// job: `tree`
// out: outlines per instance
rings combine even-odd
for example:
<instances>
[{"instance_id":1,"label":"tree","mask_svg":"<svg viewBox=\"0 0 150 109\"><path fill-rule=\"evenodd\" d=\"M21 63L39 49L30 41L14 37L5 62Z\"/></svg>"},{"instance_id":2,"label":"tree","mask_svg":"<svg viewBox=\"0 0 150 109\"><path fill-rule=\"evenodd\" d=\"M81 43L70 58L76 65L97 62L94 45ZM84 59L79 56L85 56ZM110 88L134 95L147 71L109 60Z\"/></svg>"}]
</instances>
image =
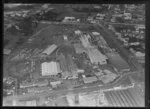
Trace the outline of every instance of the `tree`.
<instances>
[{"instance_id":1,"label":"tree","mask_svg":"<svg viewBox=\"0 0 150 109\"><path fill-rule=\"evenodd\" d=\"M30 17L26 17L28 18L25 18L21 21L20 26L20 28L25 35L26 36L33 33L32 24L32 18Z\"/></svg>"}]
</instances>

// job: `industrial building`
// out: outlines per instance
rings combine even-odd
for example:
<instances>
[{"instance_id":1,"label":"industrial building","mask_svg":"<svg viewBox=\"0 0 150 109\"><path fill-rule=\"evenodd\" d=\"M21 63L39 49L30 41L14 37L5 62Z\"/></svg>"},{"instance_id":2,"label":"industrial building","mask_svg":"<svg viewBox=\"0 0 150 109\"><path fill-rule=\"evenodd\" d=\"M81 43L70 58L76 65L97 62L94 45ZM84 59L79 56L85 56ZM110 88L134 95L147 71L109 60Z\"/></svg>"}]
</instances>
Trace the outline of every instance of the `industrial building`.
<instances>
[{"instance_id":1,"label":"industrial building","mask_svg":"<svg viewBox=\"0 0 150 109\"><path fill-rule=\"evenodd\" d=\"M41 64L42 76L49 76L56 75L62 71L60 71L60 67L59 63L55 62L51 61L53 62L45 62Z\"/></svg>"},{"instance_id":2,"label":"industrial building","mask_svg":"<svg viewBox=\"0 0 150 109\"><path fill-rule=\"evenodd\" d=\"M28 88L28 92L31 93L37 93L46 91L51 90L52 90L52 88L47 86L43 86L45 87L34 87Z\"/></svg>"},{"instance_id":3,"label":"industrial building","mask_svg":"<svg viewBox=\"0 0 150 109\"><path fill-rule=\"evenodd\" d=\"M102 65L104 64L107 64L107 61L105 60L109 59L104 55L97 49L96 48L94 49L88 48L88 55L92 64L95 64L93 63L98 64L98 63Z\"/></svg>"},{"instance_id":4,"label":"industrial building","mask_svg":"<svg viewBox=\"0 0 150 109\"><path fill-rule=\"evenodd\" d=\"M67 61L68 66L70 73L71 71L71 78L77 78L78 77L77 68L77 67L73 61L72 56L73 55L68 55L67 58L68 56Z\"/></svg>"},{"instance_id":5,"label":"industrial building","mask_svg":"<svg viewBox=\"0 0 150 109\"><path fill-rule=\"evenodd\" d=\"M27 88L37 86L41 87L42 86L47 86L48 84L48 80L45 80L41 81L33 81L29 83L29 82L24 83L20 83L20 88Z\"/></svg>"},{"instance_id":6,"label":"industrial building","mask_svg":"<svg viewBox=\"0 0 150 109\"><path fill-rule=\"evenodd\" d=\"M110 107L143 107L145 106L144 99L135 89L136 88L130 88L126 89L120 90L115 90L104 92L107 100L109 104Z\"/></svg>"},{"instance_id":7,"label":"industrial building","mask_svg":"<svg viewBox=\"0 0 150 109\"><path fill-rule=\"evenodd\" d=\"M81 33L81 31L79 30L75 30L77 31L74 31L76 35L80 35Z\"/></svg>"},{"instance_id":8,"label":"industrial building","mask_svg":"<svg viewBox=\"0 0 150 109\"><path fill-rule=\"evenodd\" d=\"M61 81L53 81L55 82L50 82L51 86L54 88L56 88L58 84L59 86L61 83Z\"/></svg>"},{"instance_id":9,"label":"industrial building","mask_svg":"<svg viewBox=\"0 0 150 109\"><path fill-rule=\"evenodd\" d=\"M8 55L12 52L11 51L10 49L4 49L3 54Z\"/></svg>"},{"instance_id":10,"label":"industrial building","mask_svg":"<svg viewBox=\"0 0 150 109\"><path fill-rule=\"evenodd\" d=\"M117 76L118 75L112 73L110 74L101 76L99 79L105 84L106 84L113 81Z\"/></svg>"},{"instance_id":11,"label":"industrial building","mask_svg":"<svg viewBox=\"0 0 150 109\"><path fill-rule=\"evenodd\" d=\"M92 83L98 80L96 76L86 77L85 75L81 75L83 76L83 79L84 83Z\"/></svg>"},{"instance_id":12,"label":"industrial building","mask_svg":"<svg viewBox=\"0 0 150 109\"><path fill-rule=\"evenodd\" d=\"M77 67L73 61L72 58L72 56L70 55L66 56L69 58L65 58L65 57L62 53L59 57L60 62L60 66L62 73L62 78L66 79L66 78L70 77L71 78L77 78L78 74L77 71Z\"/></svg>"},{"instance_id":13,"label":"industrial building","mask_svg":"<svg viewBox=\"0 0 150 109\"><path fill-rule=\"evenodd\" d=\"M37 106L37 101L35 100L25 101L13 100L12 103L13 101L12 106ZM8 105L7 104L7 106L8 106Z\"/></svg>"},{"instance_id":14,"label":"industrial building","mask_svg":"<svg viewBox=\"0 0 150 109\"><path fill-rule=\"evenodd\" d=\"M88 35L82 35L82 37L80 37L80 41L81 41L83 46L86 48L90 48L91 46L91 45L88 39L90 39L86 36Z\"/></svg>"},{"instance_id":15,"label":"industrial building","mask_svg":"<svg viewBox=\"0 0 150 109\"><path fill-rule=\"evenodd\" d=\"M41 53L48 55L50 55L53 51L57 49L57 45L54 44L49 46Z\"/></svg>"},{"instance_id":16,"label":"industrial building","mask_svg":"<svg viewBox=\"0 0 150 109\"><path fill-rule=\"evenodd\" d=\"M31 100L33 101L26 101L26 106L37 106L37 101L35 100Z\"/></svg>"},{"instance_id":17,"label":"industrial building","mask_svg":"<svg viewBox=\"0 0 150 109\"><path fill-rule=\"evenodd\" d=\"M76 43L75 45L74 43L75 52L78 54L80 54L84 52L86 53L87 51L86 47L85 49L84 46L80 43Z\"/></svg>"},{"instance_id":18,"label":"industrial building","mask_svg":"<svg viewBox=\"0 0 150 109\"><path fill-rule=\"evenodd\" d=\"M62 73L62 78L66 79L67 77L71 76L71 73L70 73L68 68L67 61L64 55L61 53L58 58L59 58L60 62L60 66Z\"/></svg>"},{"instance_id":19,"label":"industrial building","mask_svg":"<svg viewBox=\"0 0 150 109\"><path fill-rule=\"evenodd\" d=\"M20 83L20 88L25 88L37 86L32 82L29 83Z\"/></svg>"},{"instance_id":20,"label":"industrial building","mask_svg":"<svg viewBox=\"0 0 150 109\"><path fill-rule=\"evenodd\" d=\"M81 19L77 19L74 17L70 17L66 16L63 20L62 22L79 22L80 20Z\"/></svg>"},{"instance_id":21,"label":"industrial building","mask_svg":"<svg viewBox=\"0 0 150 109\"><path fill-rule=\"evenodd\" d=\"M110 52L112 53L108 53L106 54L109 59L110 62L119 72L130 71L130 68L128 64L119 54L115 52Z\"/></svg>"},{"instance_id":22,"label":"industrial building","mask_svg":"<svg viewBox=\"0 0 150 109\"><path fill-rule=\"evenodd\" d=\"M46 79L42 81L38 81L34 83L35 85L40 87L45 86L49 85L48 84L48 80L47 81Z\"/></svg>"},{"instance_id":23,"label":"industrial building","mask_svg":"<svg viewBox=\"0 0 150 109\"><path fill-rule=\"evenodd\" d=\"M91 92L87 94L85 93L80 93L79 95L73 94L71 94L67 95L67 99L69 106L80 106L78 107L83 106L89 106L87 107L95 106L93 107L97 106L102 107L107 106L107 102L105 97L103 93L101 92Z\"/></svg>"},{"instance_id":24,"label":"industrial building","mask_svg":"<svg viewBox=\"0 0 150 109\"><path fill-rule=\"evenodd\" d=\"M100 35L100 33L96 32L92 32L93 35Z\"/></svg>"}]
</instances>

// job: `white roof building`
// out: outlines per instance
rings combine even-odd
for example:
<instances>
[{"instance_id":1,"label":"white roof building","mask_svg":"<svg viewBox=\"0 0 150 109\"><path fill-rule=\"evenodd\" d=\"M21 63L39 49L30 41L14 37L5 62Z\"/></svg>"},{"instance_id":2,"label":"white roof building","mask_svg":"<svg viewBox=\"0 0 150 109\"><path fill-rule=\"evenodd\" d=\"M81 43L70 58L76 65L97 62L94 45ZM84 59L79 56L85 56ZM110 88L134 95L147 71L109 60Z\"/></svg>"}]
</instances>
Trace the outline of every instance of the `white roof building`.
<instances>
[{"instance_id":1,"label":"white roof building","mask_svg":"<svg viewBox=\"0 0 150 109\"><path fill-rule=\"evenodd\" d=\"M141 29L145 29L145 25L137 25L136 28L137 30Z\"/></svg>"},{"instance_id":2,"label":"white roof building","mask_svg":"<svg viewBox=\"0 0 150 109\"><path fill-rule=\"evenodd\" d=\"M124 16L131 16L131 13L124 13Z\"/></svg>"},{"instance_id":3,"label":"white roof building","mask_svg":"<svg viewBox=\"0 0 150 109\"><path fill-rule=\"evenodd\" d=\"M93 77L83 77L84 84L85 83L90 83L94 82L98 80L96 76L91 76Z\"/></svg>"},{"instance_id":4,"label":"white roof building","mask_svg":"<svg viewBox=\"0 0 150 109\"><path fill-rule=\"evenodd\" d=\"M51 63L46 62L42 63L41 67L42 65L42 76L55 75L56 75L62 71L60 71L60 67L59 63L55 62L49 62Z\"/></svg>"},{"instance_id":5,"label":"white roof building","mask_svg":"<svg viewBox=\"0 0 150 109\"><path fill-rule=\"evenodd\" d=\"M139 52L139 51L135 53L136 57L145 57L145 53Z\"/></svg>"},{"instance_id":6,"label":"white roof building","mask_svg":"<svg viewBox=\"0 0 150 109\"><path fill-rule=\"evenodd\" d=\"M11 53L11 50L9 49L4 49L4 54L7 55Z\"/></svg>"},{"instance_id":7,"label":"white roof building","mask_svg":"<svg viewBox=\"0 0 150 109\"><path fill-rule=\"evenodd\" d=\"M76 43L75 45L74 43L75 52L78 54L85 52L86 54L87 50L85 47L84 49L84 46L80 43Z\"/></svg>"},{"instance_id":8,"label":"white roof building","mask_svg":"<svg viewBox=\"0 0 150 109\"><path fill-rule=\"evenodd\" d=\"M76 97L75 96L77 95L73 94L69 94L66 96L69 106L74 106L79 107L86 106L90 107L93 106L97 106L101 107L108 106L107 104L108 104L106 99L103 93L104 92L99 92L101 91L97 92L91 92L87 94L85 93L80 93L78 96L78 102L80 103L75 103Z\"/></svg>"},{"instance_id":9,"label":"white roof building","mask_svg":"<svg viewBox=\"0 0 150 109\"><path fill-rule=\"evenodd\" d=\"M68 40L68 36L65 35L63 36L64 40Z\"/></svg>"},{"instance_id":10,"label":"white roof building","mask_svg":"<svg viewBox=\"0 0 150 109\"><path fill-rule=\"evenodd\" d=\"M51 87L55 87L60 84L61 84L61 81L53 81L55 82L51 82L49 83L53 86Z\"/></svg>"},{"instance_id":11,"label":"white roof building","mask_svg":"<svg viewBox=\"0 0 150 109\"><path fill-rule=\"evenodd\" d=\"M100 35L100 33L96 32L92 32L93 35Z\"/></svg>"},{"instance_id":12,"label":"white roof building","mask_svg":"<svg viewBox=\"0 0 150 109\"><path fill-rule=\"evenodd\" d=\"M45 54L50 55L57 47L58 46L54 44L49 46L42 52Z\"/></svg>"},{"instance_id":13,"label":"white roof building","mask_svg":"<svg viewBox=\"0 0 150 109\"><path fill-rule=\"evenodd\" d=\"M31 100L33 101L26 101L26 106L37 106L37 104L36 100Z\"/></svg>"},{"instance_id":14,"label":"white roof building","mask_svg":"<svg viewBox=\"0 0 150 109\"><path fill-rule=\"evenodd\" d=\"M91 46L91 45L88 39L88 36L87 35L83 35L80 39L80 40L82 43L82 45L86 48L92 47Z\"/></svg>"},{"instance_id":15,"label":"white roof building","mask_svg":"<svg viewBox=\"0 0 150 109\"><path fill-rule=\"evenodd\" d=\"M66 17L63 19L68 20L72 20L76 18L74 17Z\"/></svg>"},{"instance_id":16,"label":"white roof building","mask_svg":"<svg viewBox=\"0 0 150 109\"><path fill-rule=\"evenodd\" d=\"M117 77L116 74L112 73L113 74L104 75L101 77L101 81L105 84L111 82L112 81Z\"/></svg>"},{"instance_id":17,"label":"white roof building","mask_svg":"<svg viewBox=\"0 0 150 109\"><path fill-rule=\"evenodd\" d=\"M80 30L75 30L77 31L74 31L76 35L77 33L77 35L81 34L81 31Z\"/></svg>"},{"instance_id":18,"label":"white roof building","mask_svg":"<svg viewBox=\"0 0 150 109\"><path fill-rule=\"evenodd\" d=\"M97 16L103 16L104 18L105 14L102 14L98 13Z\"/></svg>"},{"instance_id":19,"label":"white roof building","mask_svg":"<svg viewBox=\"0 0 150 109\"><path fill-rule=\"evenodd\" d=\"M107 60L108 58L104 55L99 51L99 50L95 48L96 49L90 49L89 47L88 51L88 55L92 64L93 63L99 64L97 63L103 64L107 64L106 58Z\"/></svg>"}]
</instances>

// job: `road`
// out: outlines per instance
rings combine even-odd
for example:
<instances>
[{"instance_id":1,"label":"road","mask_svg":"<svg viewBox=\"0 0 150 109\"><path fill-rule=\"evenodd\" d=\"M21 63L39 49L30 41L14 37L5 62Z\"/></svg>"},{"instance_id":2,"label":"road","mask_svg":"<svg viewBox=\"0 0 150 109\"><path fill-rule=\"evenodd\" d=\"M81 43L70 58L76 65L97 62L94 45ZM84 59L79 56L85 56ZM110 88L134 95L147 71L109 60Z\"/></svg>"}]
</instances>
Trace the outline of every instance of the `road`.
<instances>
[{"instance_id":1,"label":"road","mask_svg":"<svg viewBox=\"0 0 150 109\"><path fill-rule=\"evenodd\" d=\"M55 91L51 90L51 91L40 93L36 93L35 95L35 93L23 95L15 96L10 96L3 99L4 101L15 100L27 100L33 98L41 98L53 95L62 94L75 93L79 93L91 91L102 90L115 87L120 85L120 84L126 76L131 75L129 74L134 74L130 72L129 73L122 76L117 80L111 84L109 84L102 86L92 86L85 88L80 88L72 89L68 90L68 89ZM114 46L119 49L121 52L126 53L125 56L126 54L129 59L131 58L128 57L128 53L127 55L126 51L123 50L125 49L116 43L116 42L110 33L103 27L102 26L103 30L103 32L101 29L100 30L98 26L95 27L100 31L102 32L99 33L105 34L106 38L105 36L104 38L108 43L109 41L114 43L111 44L115 44L112 46L116 45ZM137 72L135 71L134 73L138 73L138 70Z\"/></svg>"},{"instance_id":2,"label":"road","mask_svg":"<svg viewBox=\"0 0 150 109\"><path fill-rule=\"evenodd\" d=\"M102 86L98 85L95 85L88 87L77 88L68 90L69 89L61 90L52 90L47 92L37 93L32 93L24 95L14 96L10 96L3 99L4 101L19 100L25 100L36 99L50 96L59 95L57 94L61 95L65 95L69 93L75 93L73 94L78 93L89 92L93 91L102 90L109 89L115 87L120 86L120 85L124 79L128 76L132 75L134 73L139 73L137 72L130 72L126 74L125 74L119 78L114 82L113 83Z\"/></svg>"},{"instance_id":3,"label":"road","mask_svg":"<svg viewBox=\"0 0 150 109\"><path fill-rule=\"evenodd\" d=\"M131 23L122 23L110 22L102 21L106 23L106 24L110 24L113 25L111 24L122 25L126 25L135 26L139 25L143 25L145 24L141 24L135 23L137 24L133 23L135 24Z\"/></svg>"}]
</instances>

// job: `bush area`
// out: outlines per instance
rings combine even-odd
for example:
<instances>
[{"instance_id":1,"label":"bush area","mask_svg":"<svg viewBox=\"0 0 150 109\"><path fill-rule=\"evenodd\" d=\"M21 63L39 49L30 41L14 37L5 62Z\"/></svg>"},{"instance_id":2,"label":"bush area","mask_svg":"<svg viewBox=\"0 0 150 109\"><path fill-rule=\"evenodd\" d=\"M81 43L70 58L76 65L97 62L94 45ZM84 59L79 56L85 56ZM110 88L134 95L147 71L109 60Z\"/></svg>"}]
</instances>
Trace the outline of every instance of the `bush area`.
<instances>
[{"instance_id":1,"label":"bush area","mask_svg":"<svg viewBox=\"0 0 150 109\"><path fill-rule=\"evenodd\" d=\"M107 7L106 6L102 6L104 7L100 9L90 8L85 8L87 7L81 8L74 8L74 11L79 12L83 12L88 13L97 12L102 13L106 11L107 11Z\"/></svg>"},{"instance_id":2,"label":"bush area","mask_svg":"<svg viewBox=\"0 0 150 109\"><path fill-rule=\"evenodd\" d=\"M57 17L58 17L59 13L51 11L45 12L43 10L43 14L41 16L40 13L37 13L35 16L38 21L42 20L55 21L56 21Z\"/></svg>"}]
</instances>

